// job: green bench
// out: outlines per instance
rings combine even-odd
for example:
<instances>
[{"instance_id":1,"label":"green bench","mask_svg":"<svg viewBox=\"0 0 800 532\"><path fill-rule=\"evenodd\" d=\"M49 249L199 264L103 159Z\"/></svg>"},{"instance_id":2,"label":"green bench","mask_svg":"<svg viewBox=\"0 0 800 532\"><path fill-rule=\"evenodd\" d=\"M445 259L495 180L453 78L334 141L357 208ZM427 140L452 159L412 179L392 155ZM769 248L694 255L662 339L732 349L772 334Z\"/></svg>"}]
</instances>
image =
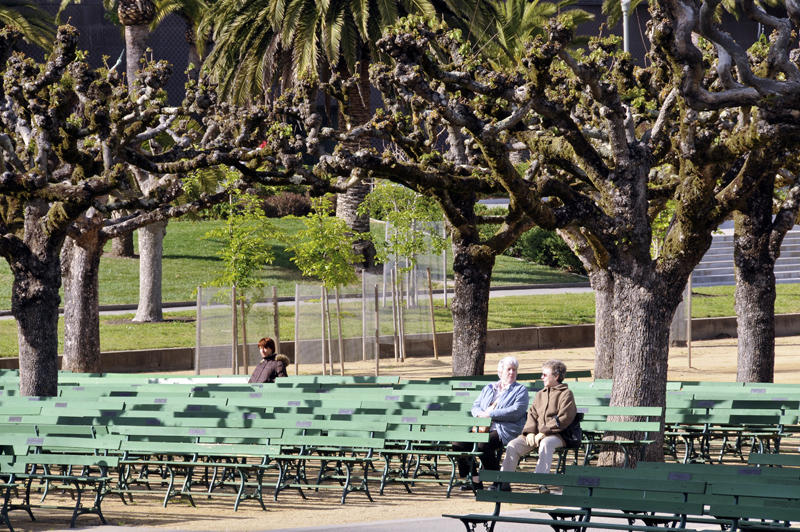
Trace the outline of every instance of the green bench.
<instances>
[{"instance_id":1,"label":"green bench","mask_svg":"<svg viewBox=\"0 0 800 532\"><path fill-rule=\"evenodd\" d=\"M718 442L718 455L715 461L722 462L726 454L733 454L744 461L744 448L748 443L751 449L761 453L771 450L775 452L779 451L781 439L786 435L785 427L795 425L797 421L797 414L784 414L780 408L765 408L761 410L750 408L726 408L722 406L715 406L704 413L699 408L667 408L665 415L665 441L667 452L677 458L677 440L682 441L684 446L683 462L710 462L714 460L712 456L712 445Z\"/></svg>"},{"instance_id":2,"label":"green bench","mask_svg":"<svg viewBox=\"0 0 800 532\"><path fill-rule=\"evenodd\" d=\"M444 516L461 520L468 531L475 530L480 523L491 531L496 523L501 522L551 526L556 530L573 530L598 529L655 532L664 529L656 524L671 523L669 530L687 532L692 529L686 527L688 515L702 515L703 503L687 501L689 495L703 493L706 483L680 480L655 482L649 479L636 479L631 474L620 477L593 475L589 473L554 475L519 472L482 471L480 477L483 482L509 483L514 491L481 490L475 493L478 502L495 502L493 514L445 514ZM546 517L505 516L500 514L502 502L535 506L531 511ZM537 492L531 488L542 485L559 486L563 493ZM602 512L603 522L593 521ZM646 524L636 525L635 520L641 520Z\"/></svg>"},{"instance_id":3,"label":"green bench","mask_svg":"<svg viewBox=\"0 0 800 532\"><path fill-rule=\"evenodd\" d=\"M276 462L279 476L275 486L274 497L276 501L280 492L289 488L298 490L302 497L306 498L304 491L310 489L341 489L340 503L344 504L349 493L356 491L363 491L369 500L373 501L369 490L368 479L369 471L374 468L374 462L381 459L379 452L385 445L385 439L379 435L384 430L374 431L371 422L361 423L354 421L348 423L346 430L341 430L347 435L327 434L299 434L286 430L281 438L271 438L270 443L278 448L275 454L270 455L270 459ZM319 469L315 484L311 484L307 476L307 466L310 461L316 463ZM321 421L313 424L309 423L309 430L313 431L314 427L325 426ZM337 480L341 485L322 484L327 480ZM385 429L385 422L381 428Z\"/></svg>"},{"instance_id":4,"label":"green bench","mask_svg":"<svg viewBox=\"0 0 800 532\"><path fill-rule=\"evenodd\" d=\"M2 506L0 506L0 523L4 524L13 532L13 528L8 515L9 508L12 498L12 490L16 490L20 485L15 481L16 476L25 472L25 465L19 462L15 461L13 456L5 455L0 455L0 493L2 493Z\"/></svg>"},{"instance_id":5,"label":"green bench","mask_svg":"<svg viewBox=\"0 0 800 532\"><path fill-rule=\"evenodd\" d=\"M596 421L586 420L580 422L583 434L584 465L587 465L603 451L608 450L615 452L621 452L623 456L623 467L627 467L630 462L630 455L636 452L640 458L646 445L653 443L655 440L653 435L659 432L661 428L660 422L654 421Z\"/></svg>"},{"instance_id":6,"label":"green bench","mask_svg":"<svg viewBox=\"0 0 800 532\"><path fill-rule=\"evenodd\" d=\"M414 483L430 483L447 484L446 497L450 496L452 489L456 486L457 462L459 458L475 458L481 454L477 449L477 444L488 441L489 434L485 432L469 432L469 426L487 426L490 421L486 418L471 418L472 425L455 425L449 416L424 416L416 422L394 425L388 428L384 435L388 443L381 452L385 462L381 480L381 495L388 483L402 483L408 492ZM446 481L439 476L438 459L447 459L450 465L450 473ZM473 444L470 451L457 451L452 448L453 441ZM472 487L472 475L468 475L467 483ZM391 466L396 458L399 462L399 467ZM423 473L422 468L428 469Z\"/></svg>"},{"instance_id":7,"label":"green bench","mask_svg":"<svg viewBox=\"0 0 800 532\"><path fill-rule=\"evenodd\" d=\"M152 489L150 467L157 468L156 482L166 484L166 491L163 500L164 507L172 498L185 498L195 507L192 488L199 482L195 482L195 470L203 470L203 478L199 483L205 487L203 495L230 497L234 498L234 511L238 510L242 500L255 499L265 511L266 509L263 499L263 476L265 469L272 468L269 457L278 452L277 448L266 444L213 443L129 440L121 442L120 472L117 487L111 491L119 495L125 502L125 495L131 497L137 490L132 486L143 483L148 491ZM224 486L234 486L234 493L222 492L218 489ZM178 477L182 475L183 479L179 486Z\"/></svg>"},{"instance_id":8,"label":"green bench","mask_svg":"<svg viewBox=\"0 0 800 532\"><path fill-rule=\"evenodd\" d=\"M101 511L101 503L109 488L110 472L118 467L118 456L107 456L119 448L121 438L107 435L94 438L80 437L26 436L19 433L3 437L3 446L13 452L15 466L23 470L16 470L11 480L24 483L25 489L20 502L7 501L7 511L24 510L35 521L32 510L36 508L53 509L67 509L73 512L70 526L74 527L78 516L85 514L97 514L103 524L107 523ZM75 500L74 506L61 506L44 504L48 494L54 489L70 491ZM43 491L40 504L31 502L31 492L34 482L42 483ZM90 507L82 504L83 494L90 490L94 499Z\"/></svg>"},{"instance_id":9,"label":"green bench","mask_svg":"<svg viewBox=\"0 0 800 532\"><path fill-rule=\"evenodd\" d=\"M774 482L766 483L721 482L717 481L710 484L710 495L715 496L732 497L731 502L711 502L707 513L719 518L732 520L731 532L753 530L795 531L800 529L800 482L791 484ZM791 523L798 525L792 528Z\"/></svg>"},{"instance_id":10,"label":"green bench","mask_svg":"<svg viewBox=\"0 0 800 532\"><path fill-rule=\"evenodd\" d=\"M751 465L762 466L793 467L800 467L800 454L789 454L785 453L781 454L771 453L766 454L762 453L750 453L748 457L748 463Z\"/></svg>"}]
</instances>

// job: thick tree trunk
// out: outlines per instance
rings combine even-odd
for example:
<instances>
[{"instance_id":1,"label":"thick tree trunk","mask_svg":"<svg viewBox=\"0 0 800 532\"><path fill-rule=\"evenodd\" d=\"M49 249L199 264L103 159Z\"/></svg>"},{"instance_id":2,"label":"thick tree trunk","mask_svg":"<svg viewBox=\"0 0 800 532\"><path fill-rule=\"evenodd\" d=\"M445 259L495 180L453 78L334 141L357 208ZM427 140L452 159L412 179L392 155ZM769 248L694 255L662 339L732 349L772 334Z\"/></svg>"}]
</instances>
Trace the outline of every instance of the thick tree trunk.
<instances>
[{"instance_id":1,"label":"thick tree trunk","mask_svg":"<svg viewBox=\"0 0 800 532\"><path fill-rule=\"evenodd\" d=\"M603 247L592 241L578 226L568 226L557 230L558 233L581 261L589 276L590 283L595 294L595 371L594 375L596 379L611 379L613 375L614 353L614 345L616 338L615 322L613 313L614 303L614 277L608 269L608 257L606 253L600 251Z\"/></svg>"},{"instance_id":2,"label":"thick tree trunk","mask_svg":"<svg viewBox=\"0 0 800 532\"><path fill-rule=\"evenodd\" d=\"M594 379L612 379L614 370L614 352L616 333L613 311L614 297L614 278L608 270L596 270L588 275L595 297L595 360Z\"/></svg>"},{"instance_id":3,"label":"thick tree trunk","mask_svg":"<svg viewBox=\"0 0 800 532\"><path fill-rule=\"evenodd\" d=\"M17 323L19 342L20 392L23 396L57 396L58 354L58 307L60 301L58 291L60 275L47 265L48 267L42 278L17 279L16 275L13 283L12 310Z\"/></svg>"},{"instance_id":4,"label":"thick tree trunk","mask_svg":"<svg viewBox=\"0 0 800 532\"><path fill-rule=\"evenodd\" d=\"M773 179L766 179L747 201L745 212L737 212L734 216L735 231L734 236L734 257L736 281L735 298L735 307L737 318L738 355L737 382L774 382L774 358L775 328L774 305L776 295L774 270L775 259L770 252L770 240L772 229L772 201Z\"/></svg>"},{"instance_id":5,"label":"thick tree trunk","mask_svg":"<svg viewBox=\"0 0 800 532\"><path fill-rule=\"evenodd\" d=\"M452 363L454 376L484 375L490 282L495 257L487 247L458 241L454 238L453 246L454 294L451 307L453 322L453 334Z\"/></svg>"},{"instance_id":6,"label":"thick tree trunk","mask_svg":"<svg viewBox=\"0 0 800 532\"><path fill-rule=\"evenodd\" d=\"M100 373L102 369L99 328L99 266L104 244L108 240L101 235L102 217L98 215L89 217L92 226L82 234L79 241L67 239L61 253L65 300L64 309L64 319L65 323L63 369L75 372Z\"/></svg>"},{"instance_id":7,"label":"thick tree trunk","mask_svg":"<svg viewBox=\"0 0 800 532\"><path fill-rule=\"evenodd\" d=\"M610 404L614 406L665 406L668 356L669 328L672 316L680 298L680 287L668 287L661 283L651 282L652 274L635 281L629 276L614 276L614 314L616 339L615 346L612 394ZM663 461L663 431L657 434L649 434L657 440L646 448L645 461ZM611 452L601 458L603 465L610 465ZM617 466L620 457L616 456L615 460ZM621 438L628 437L620 433Z\"/></svg>"},{"instance_id":8,"label":"thick tree trunk","mask_svg":"<svg viewBox=\"0 0 800 532\"><path fill-rule=\"evenodd\" d=\"M61 279L59 251L64 238L47 234L41 222L48 210L47 202L32 200L25 211L25 243L33 253L9 262L13 276L11 303L12 313L17 322L18 334L20 378L20 393L25 396L57 396L58 360L58 309L60 301L59 290Z\"/></svg>"},{"instance_id":9,"label":"thick tree trunk","mask_svg":"<svg viewBox=\"0 0 800 532\"><path fill-rule=\"evenodd\" d=\"M154 322L163 321L162 306L162 263L163 239L166 232L166 222L158 222L138 229L140 287L138 307L133 322Z\"/></svg>"},{"instance_id":10,"label":"thick tree trunk","mask_svg":"<svg viewBox=\"0 0 800 532\"><path fill-rule=\"evenodd\" d=\"M131 231L112 240L111 251L111 255L118 257L135 258L133 238L133 232ZM114 217L119 216L115 213Z\"/></svg>"}]
</instances>

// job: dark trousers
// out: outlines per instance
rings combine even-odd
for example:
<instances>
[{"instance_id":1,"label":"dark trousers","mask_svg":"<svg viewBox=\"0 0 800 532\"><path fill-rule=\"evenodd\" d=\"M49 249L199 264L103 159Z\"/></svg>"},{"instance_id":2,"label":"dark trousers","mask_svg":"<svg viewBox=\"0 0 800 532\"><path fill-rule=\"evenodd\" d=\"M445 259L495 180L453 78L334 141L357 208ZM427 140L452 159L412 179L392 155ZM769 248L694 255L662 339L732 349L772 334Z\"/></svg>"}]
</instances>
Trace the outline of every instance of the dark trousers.
<instances>
[{"instance_id":1,"label":"dark trousers","mask_svg":"<svg viewBox=\"0 0 800 532\"><path fill-rule=\"evenodd\" d=\"M498 431L491 431L487 442L477 444L477 450L481 452L480 458L483 468L489 470L499 470L500 465L499 458L499 451L503 449L503 444L497 432ZM466 477L470 472L472 462L472 458L468 457L462 457L457 460L459 475L461 477ZM453 450L460 451L472 451L474 443L458 442L453 442Z\"/></svg>"}]
</instances>

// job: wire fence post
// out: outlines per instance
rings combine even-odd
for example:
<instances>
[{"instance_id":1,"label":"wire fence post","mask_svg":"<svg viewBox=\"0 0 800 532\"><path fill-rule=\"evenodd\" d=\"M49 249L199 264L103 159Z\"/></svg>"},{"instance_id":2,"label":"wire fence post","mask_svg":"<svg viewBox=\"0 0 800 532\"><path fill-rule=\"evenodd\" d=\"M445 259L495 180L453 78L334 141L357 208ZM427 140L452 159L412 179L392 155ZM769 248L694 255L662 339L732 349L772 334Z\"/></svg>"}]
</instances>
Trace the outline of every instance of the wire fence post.
<instances>
[{"instance_id":1,"label":"wire fence post","mask_svg":"<svg viewBox=\"0 0 800 532\"><path fill-rule=\"evenodd\" d=\"M322 375L326 375L326 347L325 316L325 289L323 285L321 288L320 304L321 314L321 353L322 371Z\"/></svg>"},{"instance_id":2,"label":"wire fence post","mask_svg":"<svg viewBox=\"0 0 800 532\"><path fill-rule=\"evenodd\" d=\"M398 316L397 318L398 310L398 306L396 294L396 272L395 268L391 268L391 292L392 308L393 330L393 344L395 361L399 361L399 354L398 325Z\"/></svg>"},{"instance_id":3,"label":"wire fence post","mask_svg":"<svg viewBox=\"0 0 800 532\"><path fill-rule=\"evenodd\" d=\"M428 285L428 289L430 310L430 315L432 331L432 340L434 356L437 361L439 357L436 335L436 330L434 308L434 304L432 287L431 270L427 266L426 271Z\"/></svg>"},{"instance_id":4,"label":"wire fence post","mask_svg":"<svg viewBox=\"0 0 800 532\"><path fill-rule=\"evenodd\" d=\"M194 375L200 375L200 351L202 336L202 286L198 286L197 289L196 318L196 343L194 359Z\"/></svg>"},{"instance_id":5,"label":"wire fence post","mask_svg":"<svg viewBox=\"0 0 800 532\"><path fill-rule=\"evenodd\" d=\"M342 323L340 299L340 292L338 284L335 288L335 298L337 314L338 352L339 350L340 375L344 376L344 347L343 340Z\"/></svg>"},{"instance_id":6,"label":"wire fence post","mask_svg":"<svg viewBox=\"0 0 800 532\"><path fill-rule=\"evenodd\" d=\"M367 277L366 273L362 275L362 295L361 299L362 315L362 360L365 361L367 360L367 291L367 283L366 279Z\"/></svg>"},{"instance_id":7,"label":"wire fence post","mask_svg":"<svg viewBox=\"0 0 800 532\"><path fill-rule=\"evenodd\" d=\"M278 304L277 287L272 285L273 316L273 324L275 339L276 349L275 353L281 353L280 342L279 319L279 308Z\"/></svg>"},{"instance_id":8,"label":"wire fence post","mask_svg":"<svg viewBox=\"0 0 800 532\"><path fill-rule=\"evenodd\" d=\"M242 347L242 357L244 369L244 374L249 374L249 365L248 360L249 356L247 344L247 336L246 321L245 304L244 299L240 299L240 304L242 320L242 332L243 336Z\"/></svg>"},{"instance_id":9,"label":"wire fence post","mask_svg":"<svg viewBox=\"0 0 800 532\"><path fill-rule=\"evenodd\" d=\"M299 356L300 352L299 339L299 321L300 299L299 286L296 282L295 287L295 305L294 328L294 357L295 375L299 375Z\"/></svg>"},{"instance_id":10,"label":"wire fence post","mask_svg":"<svg viewBox=\"0 0 800 532\"><path fill-rule=\"evenodd\" d=\"M325 299L324 303L327 320L327 339L328 353L329 375L334 375L334 368L332 356L333 348L333 340L331 319L331 315L329 303L329 295L326 288L324 288Z\"/></svg>"},{"instance_id":11,"label":"wire fence post","mask_svg":"<svg viewBox=\"0 0 800 532\"><path fill-rule=\"evenodd\" d=\"M232 370L233 374L238 374L238 331L237 314L238 316L236 301L236 286L232 285L231 298L232 320Z\"/></svg>"},{"instance_id":12,"label":"wire fence post","mask_svg":"<svg viewBox=\"0 0 800 532\"><path fill-rule=\"evenodd\" d=\"M375 318L375 376L379 376L380 343L380 309L378 285L374 284L374 296Z\"/></svg>"}]
</instances>

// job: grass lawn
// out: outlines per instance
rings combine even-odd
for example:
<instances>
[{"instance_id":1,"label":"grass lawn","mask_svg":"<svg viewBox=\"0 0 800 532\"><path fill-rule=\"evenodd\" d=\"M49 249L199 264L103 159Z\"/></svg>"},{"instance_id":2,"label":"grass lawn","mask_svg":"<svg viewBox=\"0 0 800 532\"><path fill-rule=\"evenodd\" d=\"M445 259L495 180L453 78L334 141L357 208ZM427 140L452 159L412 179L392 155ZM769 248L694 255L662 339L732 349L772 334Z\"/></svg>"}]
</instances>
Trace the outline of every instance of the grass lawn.
<instances>
[{"instance_id":1,"label":"grass lawn","mask_svg":"<svg viewBox=\"0 0 800 532\"><path fill-rule=\"evenodd\" d=\"M592 323L594 319L594 297L592 293L501 297L490 300L488 325L491 329L533 326L563 325L581 323ZM106 351L168 347L193 347L195 343L195 312L165 312L166 322L156 324L137 324L130 322L134 314L101 316L101 350ZM733 316L733 286L698 288L693 289L692 312L694 318ZM800 285L779 284L776 305L776 313L800 313ZM16 323L12 320L0 320L0 356L17 356ZM294 339L294 311L292 307L281 307L280 315L281 338ZM449 309L437 305L435 309L437 331L452 331L452 324ZM252 341L261 335L249 328ZM63 320L61 320L59 338L63 340ZM388 320L384 320L384 325L388 327Z\"/></svg>"},{"instance_id":2,"label":"grass lawn","mask_svg":"<svg viewBox=\"0 0 800 532\"><path fill-rule=\"evenodd\" d=\"M162 290L164 302L185 301L194 301L197 286L206 284L215 278L222 267L221 260L215 255L221 246L221 242L202 238L208 231L223 224L219 221L170 221L164 243ZM99 298L101 305L132 303L138 302L138 260L106 256L101 257ZM502 256L497 259L494 275L494 284L535 284L587 282L585 277L572 274L509 257ZM264 268L261 275L265 282L276 286L280 296L294 296L294 283L303 281L303 277L292 262L284 245L276 241L273 248L274 262ZM6 261L1 261L0 266L0 309L10 309L10 299L12 279L10 270ZM287 231L296 231L303 227L301 220L277 219L272 223ZM452 268L452 256L448 255L449 268Z\"/></svg>"},{"instance_id":3,"label":"grass lawn","mask_svg":"<svg viewBox=\"0 0 800 532\"><path fill-rule=\"evenodd\" d=\"M220 247L220 242L201 238L205 233L223 222L211 221L171 221L168 227L164 244L163 301L194 301L196 286L213 280L221 264L215 253ZM488 328L503 328L591 323L594 319L594 297L592 293L505 297L490 300ZM130 321L134 314L101 316L101 350L106 351L168 347L194 347L195 331L194 312L165 312L166 322L157 324L135 324ZM101 261L100 284L100 304L131 303L138 300L138 261L104 256ZM493 277L493 285L507 285L585 282L585 278L501 255L497 261ZM697 288L693 289L692 314L695 318L733 316L733 286ZM282 244L274 242L275 262L264 269L263 277L269 284L278 286L279 295L293 295L295 282L304 281ZM800 313L800 285L780 284L777 288L776 313ZM0 356L17 356L16 324L13 319L0 320ZM6 262L0 263L0 309L10 309L11 274ZM288 339L294 338L293 307L281 307L281 337ZM437 331L451 331L452 325L449 308L435 307ZM302 224L297 220L275 220L287 230L297 230ZM63 342L63 320L59 325L59 337ZM254 339L259 333L249 330Z\"/></svg>"}]
</instances>

